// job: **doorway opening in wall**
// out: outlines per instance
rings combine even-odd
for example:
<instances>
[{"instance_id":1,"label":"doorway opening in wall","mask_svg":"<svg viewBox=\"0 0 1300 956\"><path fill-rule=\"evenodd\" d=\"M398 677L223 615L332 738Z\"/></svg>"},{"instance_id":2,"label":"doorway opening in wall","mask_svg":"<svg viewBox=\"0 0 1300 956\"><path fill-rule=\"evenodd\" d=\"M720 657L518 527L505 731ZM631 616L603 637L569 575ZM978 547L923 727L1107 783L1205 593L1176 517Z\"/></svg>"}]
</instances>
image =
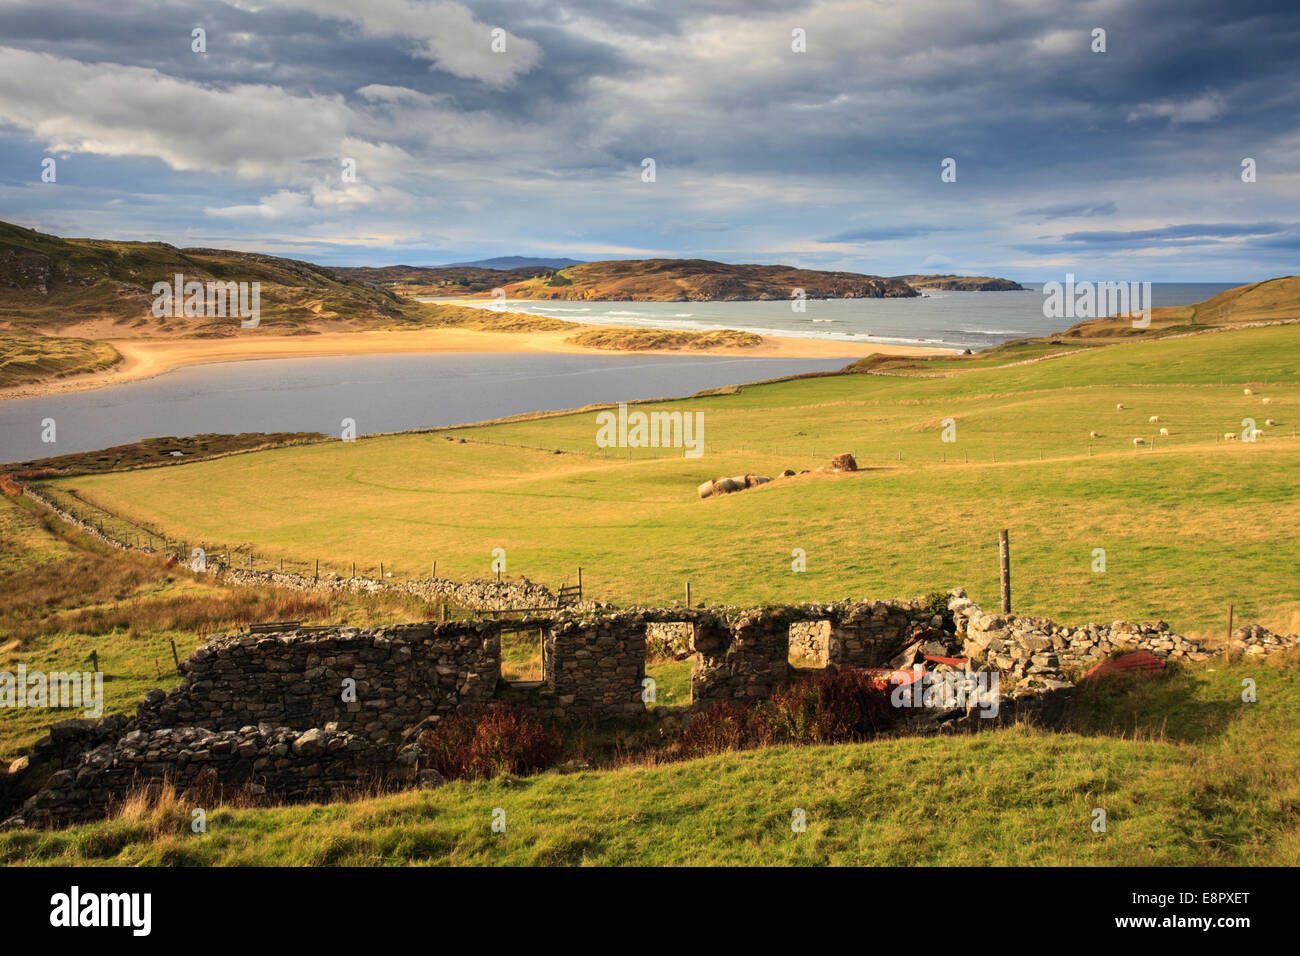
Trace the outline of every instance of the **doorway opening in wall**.
<instances>
[{"instance_id":1,"label":"doorway opening in wall","mask_svg":"<svg viewBox=\"0 0 1300 956\"><path fill-rule=\"evenodd\" d=\"M511 627L507 624L502 627L500 636L501 646L501 679L512 687L522 690L530 690L541 686L544 681L544 634L542 629L535 626L526 628Z\"/></svg>"},{"instance_id":2,"label":"doorway opening in wall","mask_svg":"<svg viewBox=\"0 0 1300 956\"><path fill-rule=\"evenodd\" d=\"M669 707L689 705L692 701L692 675L697 655L693 651L694 624L687 622L666 622L647 626L645 676L652 684L643 686L643 700L648 710L661 706Z\"/></svg>"},{"instance_id":3,"label":"doorway opening in wall","mask_svg":"<svg viewBox=\"0 0 1300 956\"><path fill-rule=\"evenodd\" d=\"M803 675L824 671L828 666L830 654L831 621L806 621L791 624L789 631L788 658L791 680Z\"/></svg>"}]
</instances>

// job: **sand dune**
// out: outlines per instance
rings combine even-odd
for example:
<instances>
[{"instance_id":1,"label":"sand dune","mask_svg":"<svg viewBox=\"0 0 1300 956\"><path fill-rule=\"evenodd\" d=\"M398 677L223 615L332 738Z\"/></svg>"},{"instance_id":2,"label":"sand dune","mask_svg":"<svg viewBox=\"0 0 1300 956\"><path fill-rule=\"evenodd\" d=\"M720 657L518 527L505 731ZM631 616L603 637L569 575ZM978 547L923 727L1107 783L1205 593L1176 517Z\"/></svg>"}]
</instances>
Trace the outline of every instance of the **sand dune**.
<instances>
[{"instance_id":1,"label":"sand dune","mask_svg":"<svg viewBox=\"0 0 1300 956\"><path fill-rule=\"evenodd\" d=\"M252 332L229 338L205 339L110 339L124 360L111 370L2 389L0 398L13 398L98 388L151 377L181 366L221 362L348 355L452 352L553 353L605 355L621 354L610 350L585 348L565 342L573 331L508 333L450 328L395 331L329 332L313 335L274 336ZM795 358L843 358L847 362L881 352L902 355L949 353L953 350L900 346L874 347L853 343L765 336L761 346L690 350L637 350L634 354L717 355Z\"/></svg>"}]
</instances>

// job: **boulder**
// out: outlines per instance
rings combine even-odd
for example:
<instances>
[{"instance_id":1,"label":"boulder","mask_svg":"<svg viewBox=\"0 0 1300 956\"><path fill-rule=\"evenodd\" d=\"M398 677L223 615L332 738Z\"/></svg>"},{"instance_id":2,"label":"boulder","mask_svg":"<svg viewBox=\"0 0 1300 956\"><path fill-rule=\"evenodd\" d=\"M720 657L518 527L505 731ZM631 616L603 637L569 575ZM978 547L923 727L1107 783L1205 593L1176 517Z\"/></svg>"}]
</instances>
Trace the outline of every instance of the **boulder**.
<instances>
[{"instance_id":1,"label":"boulder","mask_svg":"<svg viewBox=\"0 0 1300 956\"><path fill-rule=\"evenodd\" d=\"M831 469L837 472L848 472L860 470L852 454L846 453L836 455L832 458Z\"/></svg>"}]
</instances>

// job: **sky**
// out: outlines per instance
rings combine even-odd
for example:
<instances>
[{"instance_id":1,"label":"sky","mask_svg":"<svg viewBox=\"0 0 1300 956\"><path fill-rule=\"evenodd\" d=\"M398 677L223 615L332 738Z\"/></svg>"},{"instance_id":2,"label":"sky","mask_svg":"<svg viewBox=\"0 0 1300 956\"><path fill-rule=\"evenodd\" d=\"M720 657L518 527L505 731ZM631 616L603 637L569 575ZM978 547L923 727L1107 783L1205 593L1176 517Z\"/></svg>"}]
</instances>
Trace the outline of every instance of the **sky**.
<instances>
[{"instance_id":1,"label":"sky","mask_svg":"<svg viewBox=\"0 0 1300 956\"><path fill-rule=\"evenodd\" d=\"M604 258L693 257L894 275L921 272L992 274L1016 279L1247 282L1300 271L1300 3L1184 0L930 0L823 2L772 0L454 2L450 0L0 0L0 218L58 235L144 240L262 252L332 265L434 264L504 255Z\"/></svg>"}]
</instances>

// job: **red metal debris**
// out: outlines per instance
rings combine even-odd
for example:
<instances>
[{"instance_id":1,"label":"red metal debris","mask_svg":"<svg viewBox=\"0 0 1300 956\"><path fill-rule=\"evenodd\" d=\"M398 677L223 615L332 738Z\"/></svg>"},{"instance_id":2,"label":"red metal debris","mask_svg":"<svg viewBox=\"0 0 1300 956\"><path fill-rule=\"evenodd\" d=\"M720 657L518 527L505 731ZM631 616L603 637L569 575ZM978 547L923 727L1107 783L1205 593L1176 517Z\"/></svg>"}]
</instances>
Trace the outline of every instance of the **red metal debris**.
<instances>
[{"instance_id":1,"label":"red metal debris","mask_svg":"<svg viewBox=\"0 0 1300 956\"><path fill-rule=\"evenodd\" d=\"M893 686L910 685L922 676L922 671L873 668L862 668L870 676L877 687L883 688Z\"/></svg>"},{"instance_id":2,"label":"red metal debris","mask_svg":"<svg viewBox=\"0 0 1300 956\"><path fill-rule=\"evenodd\" d=\"M969 659L963 658L957 658L928 655L923 655L924 659L932 662L946 664L952 666L964 666L970 663Z\"/></svg>"},{"instance_id":3,"label":"red metal debris","mask_svg":"<svg viewBox=\"0 0 1300 956\"><path fill-rule=\"evenodd\" d=\"M1165 662L1148 651L1136 651L1119 657L1102 661L1093 667L1084 676L1084 680L1100 673L1146 671L1159 671L1165 669Z\"/></svg>"}]
</instances>

